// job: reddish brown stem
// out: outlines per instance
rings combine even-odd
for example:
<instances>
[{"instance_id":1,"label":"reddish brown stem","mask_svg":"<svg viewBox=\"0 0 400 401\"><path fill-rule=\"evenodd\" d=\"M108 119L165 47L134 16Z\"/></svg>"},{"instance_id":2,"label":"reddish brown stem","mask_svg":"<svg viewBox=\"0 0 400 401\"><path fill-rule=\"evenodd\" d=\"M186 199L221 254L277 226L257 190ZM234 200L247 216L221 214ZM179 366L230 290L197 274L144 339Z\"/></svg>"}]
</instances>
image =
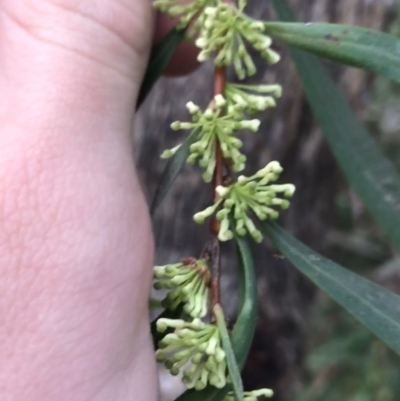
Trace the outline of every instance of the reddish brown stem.
<instances>
[{"instance_id":1,"label":"reddish brown stem","mask_svg":"<svg viewBox=\"0 0 400 401\"><path fill-rule=\"evenodd\" d=\"M218 67L215 69L214 82L214 96L219 95L219 94L223 95L225 91L226 77L226 68L224 67Z\"/></svg>"},{"instance_id":2,"label":"reddish brown stem","mask_svg":"<svg viewBox=\"0 0 400 401\"><path fill-rule=\"evenodd\" d=\"M211 279L211 309L213 309L215 305L220 303L220 263L219 246L218 251L212 260L213 265L211 269L212 278ZM213 180L213 199L214 203L218 201L219 197L216 189L218 186L223 184L224 168L224 160L219 141L217 139L216 144L216 165ZM226 80L226 68L216 68L214 78L214 96L219 95L224 95ZM210 224L211 231L216 237L219 233L220 225L217 219L213 217ZM218 239L214 240L218 243Z\"/></svg>"},{"instance_id":3,"label":"reddish brown stem","mask_svg":"<svg viewBox=\"0 0 400 401\"><path fill-rule=\"evenodd\" d=\"M218 238L213 238L215 239L209 241L205 246L202 252L201 257L206 259L211 275L210 285L211 299L211 310L213 310L215 305L220 303L220 271L221 267L220 260L220 248Z\"/></svg>"}]
</instances>

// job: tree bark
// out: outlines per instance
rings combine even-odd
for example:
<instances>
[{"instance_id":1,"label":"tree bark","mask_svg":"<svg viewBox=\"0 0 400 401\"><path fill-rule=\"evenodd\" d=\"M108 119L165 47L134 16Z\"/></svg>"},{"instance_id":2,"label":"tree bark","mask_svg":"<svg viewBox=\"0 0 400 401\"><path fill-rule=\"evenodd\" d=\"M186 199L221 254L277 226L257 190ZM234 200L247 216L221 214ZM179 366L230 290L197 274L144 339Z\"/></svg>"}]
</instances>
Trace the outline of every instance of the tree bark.
<instances>
[{"instance_id":1,"label":"tree bark","mask_svg":"<svg viewBox=\"0 0 400 401\"><path fill-rule=\"evenodd\" d=\"M325 234L329 224L339 175L335 162L313 118L292 64L283 45L273 44L282 55L282 61L274 66L268 66L254 53L258 68L257 75L248 80L249 83L280 83L283 88L283 97L279 99L277 108L269 110L261 116L262 123L259 133L243 135L245 152L249 161L246 173L251 173L264 166L269 160L279 160L285 169L283 181L295 183L297 190L290 209L284 213L280 223L298 238L322 253L326 245ZM257 267L259 305L259 321L254 345L244 372L245 385L249 388L270 387L275 390L275 401L290 401L303 384L303 365L308 335L308 323L311 316L315 291L312 284L264 243L263 246L254 246L255 263ZM150 200L166 164L158 158L162 151L179 143L185 134L172 132L169 126L172 121L189 119L184 105L190 100L205 108L212 95L212 65L206 64L189 77L176 79L162 79L144 105L136 132L135 146L140 174ZM155 217L154 230L157 247L156 262L162 264L179 260L185 256L198 255L210 236L208 226L197 226L192 219L193 214L209 205L212 198L211 188L202 182L199 168L186 166ZM291 0L299 21L352 24L380 30L387 26L393 12L389 2L357 0ZM360 117L368 100L370 75L355 69L345 69L329 64L329 69ZM223 245L223 300L229 316L234 317L236 296L235 253L231 245ZM275 18L269 1L254 0L248 9L252 16L265 20Z\"/></svg>"}]
</instances>

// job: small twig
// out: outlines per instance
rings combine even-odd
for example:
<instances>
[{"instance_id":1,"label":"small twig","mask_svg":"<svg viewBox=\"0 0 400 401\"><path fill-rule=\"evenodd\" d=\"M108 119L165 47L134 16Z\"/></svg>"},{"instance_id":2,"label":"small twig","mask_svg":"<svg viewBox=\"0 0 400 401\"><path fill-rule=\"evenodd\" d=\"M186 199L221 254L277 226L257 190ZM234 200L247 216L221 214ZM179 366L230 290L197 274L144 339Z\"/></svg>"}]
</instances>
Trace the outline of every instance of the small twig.
<instances>
[{"instance_id":1,"label":"small twig","mask_svg":"<svg viewBox=\"0 0 400 401\"><path fill-rule=\"evenodd\" d=\"M211 290L211 303L210 308L212 311L216 304L220 304L220 276L221 266L220 247L218 239L215 238L207 242L200 257L206 259L211 273L210 292Z\"/></svg>"},{"instance_id":2,"label":"small twig","mask_svg":"<svg viewBox=\"0 0 400 401\"><path fill-rule=\"evenodd\" d=\"M210 242L209 263L211 274L211 309L212 311L215 305L220 303L220 248L218 239L216 238ZM213 179L213 201L217 202L219 197L216 188L223 184L224 176L224 159L219 141L217 139L216 144L216 166ZM214 97L218 95L224 95L226 80L226 68L216 68L214 78ZM210 230L215 236L219 235L220 225L217 219L213 217L210 223Z\"/></svg>"}]
</instances>

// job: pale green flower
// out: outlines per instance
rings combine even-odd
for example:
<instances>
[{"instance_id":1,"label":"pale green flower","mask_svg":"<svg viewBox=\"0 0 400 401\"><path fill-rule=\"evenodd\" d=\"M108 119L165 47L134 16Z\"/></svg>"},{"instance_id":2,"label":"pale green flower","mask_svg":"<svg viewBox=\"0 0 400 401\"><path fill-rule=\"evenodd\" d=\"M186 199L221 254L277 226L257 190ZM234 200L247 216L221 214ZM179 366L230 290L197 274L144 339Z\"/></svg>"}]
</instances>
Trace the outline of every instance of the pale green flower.
<instances>
[{"instance_id":1,"label":"pale green flower","mask_svg":"<svg viewBox=\"0 0 400 401\"><path fill-rule=\"evenodd\" d=\"M189 2L182 3L180 0L155 0L153 4L156 9L173 18L179 17L179 21L176 27L179 29L185 29L193 20L195 21L190 30L190 34L192 35L203 25L205 18L204 9L209 6L216 6L220 0L193 0Z\"/></svg>"},{"instance_id":2,"label":"pale green flower","mask_svg":"<svg viewBox=\"0 0 400 401\"><path fill-rule=\"evenodd\" d=\"M242 109L243 114L255 114L276 106L275 98L281 97L282 93L282 89L280 85L249 85L234 83L227 83L225 89L225 96L228 104Z\"/></svg>"},{"instance_id":3,"label":"pale green flower","mask_svg":"<svg viewBox=\"0 0 400 401\"><path fill-rule=\"evenodd\" d=\"M157 322L157 330L163 332L170 328L175 329L174 333L166 335L159 343L159 348L156 352L156 358L158 362L163 362L173 375L177 375L182 371L182 380L188 389L202 390L209 384L218 388L223 388L226 384L227 365L226 364L226 355L221 345L220 333L217 326L210 324L206 324L199 319L195 319L191 322L186 322L182 320L160 319Z\"/></svg>"},{"instance_id":4,"label":"pale green flower","mask_svg":"<svg viewBox=\"0 0 400 401\"><path fill-rule=\"evenodd\" d=\"M253 391L245 392L244 393L244 401L258 401L258 398L262 397L269 398L273 396L273 391L269 389L262 389ZM234 393L230 392L224 399L223 401L235 401Z\"/></svg>"},{"instance_id":5,"label":"pale green flower","mask_svg":"<svg viewBox=\"0 0 400 401\"><path fill-rule=\"evenodd\" d=\"M254 63L245 46L245 41L253 46L268 63L273 64L280 60L280 56L270 48L272 41L270 37L265 34L265 27L262 22L254 21L243 13L245 2L241 2L238 9L234 4L220 1L217 5L206 7L203 12L205 16L198 38L195 43L202 50L197 58L201 62L208 60L215 54L216 56L214 62L216 66L220 67L233 65L239 79L243 79L256 73L256 68Z\"/></svg>"},{"instance_id":6,"label":"pale green flower","mask_svg":"<svg viewBox=\"0 0 400 401\"><path fill-rule=\"evenodd\" d=\"M155 266L154 271L154 289L166 289L171 290L162 302L163 306L171 310L176 309L180 304L184 304L184 312L193 318L206 316L208 310L209 294L208 282L210 278L210 274L208 268L207 263L204 259L198 260L193 259L190 263L183 262L161 266Z\"/></svg>"},{"instance_id":7,"label":"pale green flower","mask_svg":"<svg viewBox=\"0 0 400 401\"><path fill-rule=\"evenodd\" d=\"M232 161L232 167L233 171L238 172L244 170L246 157L239 151L243 144L241 140L236 136L236 132L240 130L249 130L255 132L259 129L260 121L256 119L248 120L243 119L243 113L240 106L229 106L222 95L217 95L214 99L211 106L202 112L199 107L192 102L187 103L187 108L192 116L192 122L182 122L176 121L170 126L175 130L191 130L195 137L195 141L190 147L190 154L187 160L188 164L193 164L197 162L199 166L205 169L203 176L204 182L210 182L213 176L216 164L216 149L217 143L219 143L223 157ZM165 158L172 157L179 148L179 146L164 152L160 157Z\"/></svg>"},{"instance_id":8,"label":"pale green flower","mask_svg":"<svg viewBox=\"0 0 400 401\"><path fill-rule=\"evenodd\" d=\"M273 207L279 207L286 210L290 204L288 198L292 197L295 191L295 186L292 184L270 184L278 179L283 170L279 163L275 161L270 163L251 177L240 176L237 182L227 187L219 186L216 190L219 196L219 200L213 205L194 215L194 220L200 224L204 223L206 218L216 213L216 217L220 222L220 229L218 237L220 241L226 241L232 239L235 233L240 236L244 236L247 232L258 242L262 242L262 234L255 226L248 212L252 212L262 221L269 219L275 219L280 215Z\"/></svg>"}]
</instances>

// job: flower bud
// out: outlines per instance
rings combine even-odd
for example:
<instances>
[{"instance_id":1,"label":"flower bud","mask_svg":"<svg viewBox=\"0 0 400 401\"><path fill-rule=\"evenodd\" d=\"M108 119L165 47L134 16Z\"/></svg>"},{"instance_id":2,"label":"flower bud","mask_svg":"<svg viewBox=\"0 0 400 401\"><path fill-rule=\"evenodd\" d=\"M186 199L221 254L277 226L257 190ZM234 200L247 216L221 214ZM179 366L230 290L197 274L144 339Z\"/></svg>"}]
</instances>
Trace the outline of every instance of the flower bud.
<instances>
[{"instance_id":1,"label":"flower bud","mask_svg":"<svg viewBox=\"0 0 400 401\"><path fill-rule=\"evenodd\" d=\"M197 58L198 62L203 62L207 61L210 57L210 56L209 52L207 52L203 50L203 51L200 52Z\"/></svg>"},{"instance_id":2,"label":"flower bud","mask_svg":"<svg viewBox=\"0 0 400 401\"><path fill-rule=\"evenodd\" d=\"M180 130L181 128L181 122L177 121L173 122L171 125L171 129L175 131Z\"/></svg>"},{"instance_id":3,"label":"flower bud","mask_svg":"<svg viewBox=\"0 0 400 401\"><path fill-rule=\"evenodd\" d=\"M252 22L249 27L250 29L255 30L262 32L263 32L265 28L264 24L260 21L255 21L257 22Z\"/></svg>"},{"instance_id":4,"label":"flower bud","mask_svg":"<svg viewBox=\"0 0 400 401\"><path fill-rule=\"evenodd\" d=\"M274 392L270 389L259 389L261 390L256 390L248 393L250 394L250 395L257 398L260 397L266 397L268 398L273 396Z\"/></svg>"},{"instance_id":5,"label":"flower bud","mask_svg":"<svg viewBox=\"0 0 400 401\"><path fill-rule=\"evenodd\" d=\"M209 183L211 182L213 177L211 173L207 171L202 174L202 177L205 183Z\"/></svg>"},{"instance_id":6,"label":"flower bud","mask_svg":"<svg viewBox=\"0 0 400 401\"><path fill-rule=\"evenodd\" d=\"M266 52L262 53L262 55L270 64L274 64L280 61L281 58L279 54L269 49Z\"/></svg>"},{"instance_id":7,"label":"flower bud","mask_svg":"<svg viewBox=\"0 0 400 401\"><path fill-rule=\"evenodd\" d=\"M209 120L213 118L214 116L214 114L212 110L211 109L207 109L204 113L205 114L203 114L205 118Z\"/></svg>"},{"instance_id":8,"label":"flower bud","mask_svg":"<svg viewBox=\"0 0 400 401\"><path fill-rule=\"evenodd\" d=\"M197 159L198 155L196 152L195 154L191 154L187 159L187 163L191 165L194 165Z\"/></svg>"},{"instance_id":9,"label":"flower bud","mask_svg":"<svg viewBox=\"0 0 400 401\"><path fill-rule=\"evenodd\" d=\"M216 217L218 221L222 221L223 219L227 218L228 215L230 211L229 210L224 208L225 209L221 209L216 215Z\"/></svg>"},{"instance_id":10,"label":"flower bud","mask_svg":"<svg viewBox=\"0 0 400 401\"><path fill-rule=\"evenodd\" d=\"M217 348L214 357L217 363L220 363L225 360L226 356L226 355L225 351L222 348L218 347Z\"/></svg>"},{"instance_id":11,"label":"flower bud","mask_svg":"<svg viewBox=\"0 0 400 401\"><path fill-rule=\"evenodd\" d=\"M233 239L233 232L227 229L223 231L221 229L220 232L218 236L218 238L221 242L225 242L230 240Z\"/></svg>"},{"instance_id":12,"label":"flower bud","mask_svg":"<svg viewBox=\"0 0 400 401\"><path fill-rule=\"evenodd\" d=\"M225 98L220 94L219 94L214 97L214 100L217 107L221 107L225 106L226 102Z\"/></svg>"},{"instance_id":13,"label":"flower bud","mask_svg":"<svg viewBox=\"0 0 400 401\"><path fill-rule=\"evenodd\" d=\"M205 48L207 46L207 42L205 38L201 37L199 38L195 41L196 48L197 47L201 49Z\"/></svg>"},{"instance_id":14,"label":"flower bud","mask_svg":"<svg viewBox=\"0 0 400 401\"><path fill-rule=\"evenodd\" d=\"M192 102L188 102L186 105L186 107L191 114L194 114L199 112L200 110L200 108Z\"/></svg>"},{"instance_id":15,"label":"flower bud","mask_svg":"<svg viewBox=\"0 0 400 401\"><path fill-rule=\"evenodd\" d=\"M223 198L228 195L228 194L230 191L230 189L226 187L222 186L218 186L216 189L216 191L221 198Z\"/></svg>"},{"instance_id":16,"label":"flower bud","mask_svg":"<svg viewBox=\"0 0 400 401\"><path fill-rule=\"evenodd\" d=\"M198 224L203 224L205 220L208 216L203 213L204 212L198 212L200 213L196 213L193 217L194 221Z\"/></svg>"},{"instance_id":17,"label":"flower bud","mask_svg":"<svg viewBox=\"0 0 400 401\"><path fill-rule=\"evenodd\" d=\"M206 7L203 12L204 12L204 14L210 17L211 15L211 17L215 17L217 14L217 8L215 7Z\"/></svg>"}]
</instances>

